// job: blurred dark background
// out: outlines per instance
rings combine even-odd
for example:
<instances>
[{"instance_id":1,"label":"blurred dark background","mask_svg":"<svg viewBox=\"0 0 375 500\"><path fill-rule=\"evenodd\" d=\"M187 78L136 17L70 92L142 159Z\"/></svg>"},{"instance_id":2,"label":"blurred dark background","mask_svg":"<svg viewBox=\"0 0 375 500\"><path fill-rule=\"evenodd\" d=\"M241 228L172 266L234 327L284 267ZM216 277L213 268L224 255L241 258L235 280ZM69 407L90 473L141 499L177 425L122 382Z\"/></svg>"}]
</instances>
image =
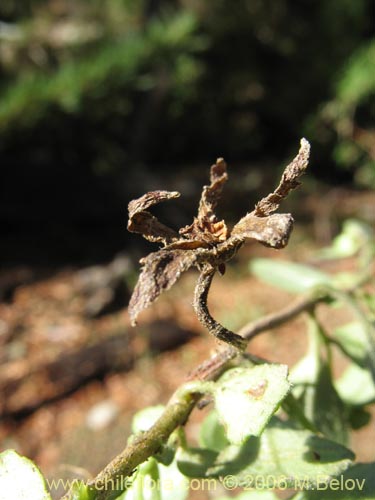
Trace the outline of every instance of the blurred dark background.
<instances>
[{"instance_id":1,"label":"blurred dark background","mask_svg":"<svg viewBox=\"0 0 375 500\"><path fill-rule=\"evenodd\" d=\"M208 166L219 156L224 156L232 168L231 185L246 190L242 202L231 206L233 218L256 201L256 190L265 185L272 188L282 167L298 150L300 137L309 138L313 153L308 185L348 186L353 189L368 190L375 186L375 134L374 121L375 77L374 5L372 0L277 0L49 0L0 0L0 258L4 266L23 264L43 265L78 264L106 260L127 247L126 204L149 189L181 189L188 205L179 200L171 214L163 206L160 212L175 224L188 224L200 191L200 183L207 180Z\"/></svg>"}]
</instances>

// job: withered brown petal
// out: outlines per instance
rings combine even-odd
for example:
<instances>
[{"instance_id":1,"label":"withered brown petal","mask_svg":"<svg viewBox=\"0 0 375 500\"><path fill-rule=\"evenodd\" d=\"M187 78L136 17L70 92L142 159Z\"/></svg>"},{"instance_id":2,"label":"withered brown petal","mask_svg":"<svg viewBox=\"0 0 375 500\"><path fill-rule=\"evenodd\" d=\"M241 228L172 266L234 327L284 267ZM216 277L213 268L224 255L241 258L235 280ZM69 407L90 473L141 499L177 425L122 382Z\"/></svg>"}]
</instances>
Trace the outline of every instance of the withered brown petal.
<instances>
[{"instance_id":1,"label":"withered brown petal","mask_svg":"<svg viewBox=\"0 0 375 500\"><path fill-rule=\"evenodd\" d=\"M298 154L293 160L285 169L279 185L276 190L258 202L252 214L261 217L265 217L276 211L283 199L287 197L290 191L301 185L298 179L305 171L308 165L310 150L310 144L306 139L302 138L300 142L300 148Z\"/></svg>"},{"instance_id":2,"label":"withered brown petal","mask_svg":"<svg viewBox=\"0 0 375 500\"><path fill-rule=\"evenodd\" d=\"M199 244L194 247L204 246L203 247L223 242L228 238L229 232L224 220L220 220L216 222L211 222L208 218L200 221L195 217L193 223L189 226L180 229L179 233L189 239L185 241L193 241ZM177 243L172 243L177 248L184 248Z\"/></svg>"},{"instance_id":3,"label":"withered brown petal","mask_svg":"<svg viewBox=\"0 0 375 500\"><path fill-rule=\"evenodd\" d=\"M129 231L141 234L150 241L155 242L162 242L166 244L171 242L178 238L178 234L174 230L159 222L159 220L149 212L146 209L163 201L176 198L180 196L180 193L176 192L162 191L153 191L147 193L141 197L131 201L128 205L129 219L127 227Z\"/></svg>"},{"instance_id":4,"label":"withered brown petal","mask_svg":"<svg viewBox=\"0 0 375 500\"><path fill-rule=\"evenodd\" d=\"M132 325L134 326L139 313L153 303L159 297L161 293L169 289L176 282L183 272L187 270L197 262L196 253L192 250L171 250L169 251L164 249L157 252L152 253L141 260L143 267L136 286L131 297L128 310L131 320Z\"/></svg>"},{"instance_id":5,"label":"withered brown petal","mask_svg":"<svg viewBox=\"0 0 375 500\"><path fill-rule=\"evenodd\" d=\"M238 239L254 239L266 246L279 249L285 247L287 243L293 227L293 217L289 214L276 214L266 217L258 217L250 213L241 219L234 227L231 234L231 238Z\"/></svg>"},{"instance_id":6,"label":"withered brown petal","mask_svg":"<svg viewBox=\"0 0 375 500\"><path fill-rule=\"evenodd\" d=\"M170 244L165 247L165 250L179 249L184 250L189 250L208 247L208 243L204 241L199 239L187 239L183 238L176 241L174 241Z\"/></svg>"},{"instance_id":7,"label":"withered brown petal","mask_svg":"<svg viewBox=\"0 0 375 500\"><path fill-rule=\"evenodd\" d=\"M215 164L211 166L210 175L210 186L204 186L201 197L198 213L198 220L200 223L205 220L210 219L211 222L216 222L214 211L220 198L224 185L228 178L226 163L223 158L218 158Z\"/></svg>"},{"instance_id":8,"label":"withered brown petal","mask_svg":"<svg viewBox=\"0 0 375 500\"><path fill-rule=\"evenodd\" d=\"M156 190L158 191L154 191L148 192L139 198L129 202L128 207L129 213L129 217L131 217L137 212L143 211L156 204L170 199L178 198L180 195L180 193L176 191Z\"/></svg>"}]
</instances>

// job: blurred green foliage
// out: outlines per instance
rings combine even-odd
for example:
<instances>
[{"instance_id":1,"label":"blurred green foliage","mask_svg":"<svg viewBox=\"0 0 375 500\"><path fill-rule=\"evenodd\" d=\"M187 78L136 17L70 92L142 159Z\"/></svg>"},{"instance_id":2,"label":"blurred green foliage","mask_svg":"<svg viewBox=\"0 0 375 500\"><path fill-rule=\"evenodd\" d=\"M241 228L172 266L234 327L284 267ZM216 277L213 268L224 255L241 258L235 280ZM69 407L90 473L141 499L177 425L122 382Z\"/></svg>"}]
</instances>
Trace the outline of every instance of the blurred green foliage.
<instances>
[{"instance_id":1,"label":"blurred green foliage","mask_svg":"<svg viewBox=\"0 0 375 500\"><path fill-rule=\"evenodd\" d=\"M49 106L55 105L68 114L85 113L85 103L90 100L99 102L114 93L126 88L130 91L152 89L156 84L156 75L151 69L160 69L162 64L173 64L173 90L181 95L183 86L193 83L198 69L188 54L199 47L199 38L193 35L195 24L194 18L188 13L182 13L166 19L157 19L149 23L145 31L138 33L131 32L122 39L104 40L92 51L77 57L70 57L56 68L46 68L42 71L34 69L18 73L15 83L4 90L3 102L0 108L0 125L5 131L34 126L45 117ZM131 110L131 101L118 99L124 116Z\"/></svg>"},{"instance_id":2,"label":"blurred green foliage","mask_svg":"<svg viewBox=\"0 0 375 500\"><path fill-rule=\"evenodd\" d=\"M95 150L90 160L93 172L113 171L123 168L127 160L154 162L194 161L220 154L230 155L231 160L287 156L299 137L307 132L310 140L317 142L316 172L327 176L327 165L349 167L361 183L368 184L371 179L370 168L374 168L374 131L370 125L371 108L375 95L373 73L374 45L371 41L371 0L330 0L293 2L289 0L275 2L255 0L202 0L110 0L102 1L36 0L20 1L4 0L0 7L0 76L0 128L3 139L2 152L13 150L26 130L42 134L52 121L57 134L62 135L75 119L89 131L90 141L106 142L106 146ZM53 147L46 136L45 148ZM111 150L121 152L114 160ZM74 141L64 146L75 148Z\"/></svg>"},{"instance_id":3,"label":"blurred green foliage","mask_svg":"<svg viewBox=\"0 0 375 500\"><path fill-rule=\"evenodd\" d=\"M72 239L81 237L83 224L100 227L100 234L111 225L124 233L119 217L128 201L146 189L155 189L155 180L167 171L177 176L179 166L207 164L220 155L232 163L250 162L252 175L265 181L274 175L272 169L292 156L301 137L305 135L312 144L311 176L334 184L354 182L365 187L373 187L375 178L374 81L374 50L371 0L277 0L83 0L1 0L0 10L0 223L10 235L27 230L37 241L40 234L60 247L72 230ZM14 256L14 248L9 246L8 254Z\"/></svg>"},{"instance_id":4,"label":"blurred green foliage","mask_svg":"<svg viewBox=\"0 0 375 500\"><path fill-rule=\"evenodd\" d=\"M324 106L317 118L330 130L336 134L339 139L333 151L335 161L341 166L354 172L354 179L358 184L375 188L375 129L374 125L375 109L375 41L373 40L360 46L353 54L337 80L335 97Z\"/></svg>"}]
</instances>

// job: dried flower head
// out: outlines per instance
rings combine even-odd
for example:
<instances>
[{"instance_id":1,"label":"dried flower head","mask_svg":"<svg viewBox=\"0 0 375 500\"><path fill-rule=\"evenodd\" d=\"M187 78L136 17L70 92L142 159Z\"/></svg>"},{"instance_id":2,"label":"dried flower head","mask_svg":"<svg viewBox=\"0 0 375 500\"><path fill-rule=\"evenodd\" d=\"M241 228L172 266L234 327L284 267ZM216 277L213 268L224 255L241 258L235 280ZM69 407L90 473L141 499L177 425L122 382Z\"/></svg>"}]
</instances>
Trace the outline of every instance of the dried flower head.
<instances>
[{"instance_id":1,"label":"dried flower head","mask_svg":"<svg viewBox=\"0 0 375 500\"><path fill-rule=\"evenodd\" d=\"M232 229L228 228L224 220L220 220L214 212L220 198L224 185L228 178L226 162L220 157L211 168L210 177L210 185L203 188L197 215L192 224L181 229L177 232L161 223L147 209L160 202L180 197L179 192L157 191L149 192L137 199L130 202L128 207L129 213L128 231L142 234L148 241L163 243L163 248L141 259L142 271L129 303L129 314L134 327L139 313L155 301L161 293L170 288L176 282L183 272L194 266L200 271L193 304L199 320L216 337L240 349L246 348L246 341L240 336L226 329L212 318L207 307L207 294L216 270L223 273L226 262L232 258L247 239L257 240L264 245L278 249L286 247L293 225L293 217L289 214L274 214L285 197L300 184L298 179L304 172L308 164L310 146L307 140L302 139L299 153L285 169L278 187L258 203L253 211L244 216Z\"/></svg>"}]
</instances>

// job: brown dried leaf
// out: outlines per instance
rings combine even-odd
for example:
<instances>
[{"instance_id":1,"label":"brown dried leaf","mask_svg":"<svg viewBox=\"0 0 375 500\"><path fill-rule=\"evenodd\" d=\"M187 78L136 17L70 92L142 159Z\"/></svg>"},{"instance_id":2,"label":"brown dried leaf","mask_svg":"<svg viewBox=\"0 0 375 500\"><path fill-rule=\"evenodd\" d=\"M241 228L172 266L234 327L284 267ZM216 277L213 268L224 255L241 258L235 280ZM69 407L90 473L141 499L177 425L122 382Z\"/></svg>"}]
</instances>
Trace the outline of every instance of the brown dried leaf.
<instances>
[{"instance_id":1,"label":"brown dried leaf","mask_svg":"<svg viewBox=\"0 0 375 500\"><path fill-rule=\"evenodd\" d=\"M221 195L224 185L228 178L227 171L227 165L223 158L218 158L215 164L211 166L210 175L210 179L211 185L203 187L198 213L198 218L199 222L203 222L205 220L209 220L212 222L217 222L214 212Z\"/></svg>"},{"instance_id":2,"label":"brown dried leaf","mask_svg":"<svg viewBox=\"0 0 375 500\"><path fill-rule=\"evenodd\" d=\"M191 225L181 229L179 233L190 239L195 239L201 242L202 246L223 242L228 238L228 230L224 221L218 219L214 212L214 210L220 198L224 185L228 178L225 161L220 157L211 168L210 173L210 177L211 185L202 187L203 189L199 205L198 214Z\"/></svg>"},{"instance_id":3,"label":"brown dried leaf","mask_svg":"<svg viewBox=\"0 0 375 500\"><path fill-rule=\"evenodd\" d=\"M176 192L160 191L153 191L147 193L141 197L130 202L128 206L129 218L128 226L127 227L129 231L141 234L150 241L155 242L162 242L166 244L178 239L178 234L172 229L159 222L157 218L150 213L146 209L163 201L176 198L180 196L180 193Z\"/></svg>"},{"instance_id":4,"label":"brown dried leaf","mask_svg":"<svg viewBox=\"0 0 375 500\"><path fill-rule=\"evenodd\" d=\"M285 247L287 243L293 227L293 217L289 214L276 214L266 217L258 217L250 213L241 219L233 228L231 238L244 240L249 238L254 239L266 246L279 249Z\"/></svg>"},{"instance_id":5,"label":"brown dried leaf","mask_svg":"<svg viewBox=\"0 0 375 500\"><path fill-rule=\"evenodd\" d=\"M198 240L193 238L185 239L187 238L182 238L178 240L173 242L165 247L165 250L179 249L184 250L191 250L201 248L207 246L205 243L200 240Z\"/></svg>"},{"instance_id":6,"label":"brown dried leaf","mask_svg":"<svg viewBox=\"0 0 375 500\"><path fill-rule=\"evenodd\" d=\"M150 305L159 297L161 293L169 289L176 282L183 272L187 270L196 263L197 259L196 254L194 250L168 250L164 249L157 252L152 253L141 260L143 267L136 286L131 297L128 309L132 325L136 325L136 320L139 313Z\"/></svg>"},{"instance_id":7,"label":"brown dried leaf","mask_svg":"<svg viewBox=\"0 0 375 500\"><path fill-rule=\"evenodd\" d=\"M260 201L256 206L252 214L259 217L265 217L271 214L277 210L282 200L288 196L289 192L300 185L298 179L305 171L308 165L310 150L310 144L306 139L302 138L299 153L289 165L285 169L279 185L276 190Z\"/></svg>"}]
</instances>

